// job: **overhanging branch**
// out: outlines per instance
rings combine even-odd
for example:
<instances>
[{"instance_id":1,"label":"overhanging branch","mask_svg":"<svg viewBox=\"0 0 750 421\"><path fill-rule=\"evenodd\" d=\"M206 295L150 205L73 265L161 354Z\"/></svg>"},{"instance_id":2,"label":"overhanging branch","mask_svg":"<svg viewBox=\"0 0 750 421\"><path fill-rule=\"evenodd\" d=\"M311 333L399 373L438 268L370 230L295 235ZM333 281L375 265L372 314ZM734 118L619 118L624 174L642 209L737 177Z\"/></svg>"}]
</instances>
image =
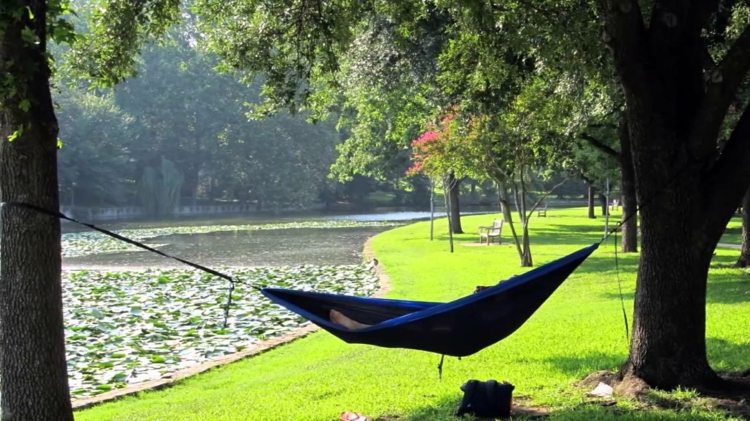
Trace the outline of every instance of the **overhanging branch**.
<instances>
[{"instance_id":1,"label":"overhanging branch","mask_svg":"<svg viewBox=\"0 0 750 421\"><path fill-rule=\"evenodd\" d=\"M742 195L747 189L748 184L750 184L750 143L750 104L747 104L720 157L709 174L704 189L708 199L704 203L717 209L731 209L737 205ZM713 217L722 217L714 212L707 212ZM711 226L709 221L705 226Z\"/></svg>"},{"instance_id":2,"label":"overhanging branch","mask_svg":"<svg viewBox=\"0 0 750 421\"><path fill-rule=\"evenodd\" d=\"M605 25L604 42L612 49L618 73L625 88L646 96L651 92L649 81L645 76L649 74L645 64L649 62L646 56L648 50L646 31L641 8L637 0L599 0L599 4Z\"/></svg>"},{"instance_id":3,"label":"overhanging branch","mask_svg":"<svg viewBox=\"0 0 750 421\"><path fill-rule=\"evenodd\" d=\"M607 145L600 140L589 134L584 132L584 133L579 134L579 138L586 140L589 144L598 149L604 153L615 158L619 159L620 153L611 147Z\"/></svg>"},{"instance_id":4,"label":"overhanging branch","mask_svg":"<svg viewBox=\"0 0 750 421\"><path fill-rule=\"evenodd\" d=\"M750 26L748 26L738 38L718 65L713 69L708 71L706 75L707 81L707 90L692 126L690 144L696 157L707 157L715 150L715 141L728 108L734 99L738 89L750 70Z\"/></svg>"}]
</instances>

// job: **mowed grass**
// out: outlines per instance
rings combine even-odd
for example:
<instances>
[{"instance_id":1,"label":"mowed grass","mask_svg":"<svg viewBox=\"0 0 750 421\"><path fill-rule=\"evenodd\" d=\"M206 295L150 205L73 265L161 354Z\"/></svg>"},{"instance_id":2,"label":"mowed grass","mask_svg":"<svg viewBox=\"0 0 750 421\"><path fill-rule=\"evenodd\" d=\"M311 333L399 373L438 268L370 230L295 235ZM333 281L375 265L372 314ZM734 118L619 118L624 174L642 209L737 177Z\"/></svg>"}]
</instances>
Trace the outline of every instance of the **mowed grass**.
<instances>
[{"instance_id":1,"label":"mowed grass","mask_svg":"<svg viewBox=\"0 0 750 421\"><path fill-rule=\"evenodd\" d=\"M145 393L76 413L77 420L336 420L342 411L355 411L375 417L391 416L401 420L451 420L462 394L458 387L469 379L495 379L513 382L515 403L548 408L552 419L588 420L613 418L666 420L693 419L725 419L723 412L710 412L699 405L680 410L644 409L632 402L620 401L616 406L603 406L584 396L585 391L575 384L588 374L598 370L616 370L628 353L618 290L618 275L622 285L629 320L631 316L637 256L620 254L617 272L611 240L600 247L514 335L463 360L446 358L442 380L437 376L438 355L417 351L379 348L365 345L349 345L322 331L264 354L194 377L166 390ZM429 241L429 222L422 222L392 230L377 236L372 242L377 256L393 282L389 297L419 300L451 300L473 292L476 285L488 285L520 272L519 259L505 227L502 246L477 246L476 226L489 224L496 215L462 217L465 234L456 236L455 253L448 252L445 220L436 221L436 240ZM732 371L750 368L750 278L746 272L727 267L735 261L737 250L718 250L710 278L708 301L707 341L711 363L716 370ZM551 209L546 218L533 217L531 232L535 265L546 263L601 239L604 219L588 220L584 208ZM691 392L677 391L665 396L682 402Z\"/></svg>"}]
</instances>

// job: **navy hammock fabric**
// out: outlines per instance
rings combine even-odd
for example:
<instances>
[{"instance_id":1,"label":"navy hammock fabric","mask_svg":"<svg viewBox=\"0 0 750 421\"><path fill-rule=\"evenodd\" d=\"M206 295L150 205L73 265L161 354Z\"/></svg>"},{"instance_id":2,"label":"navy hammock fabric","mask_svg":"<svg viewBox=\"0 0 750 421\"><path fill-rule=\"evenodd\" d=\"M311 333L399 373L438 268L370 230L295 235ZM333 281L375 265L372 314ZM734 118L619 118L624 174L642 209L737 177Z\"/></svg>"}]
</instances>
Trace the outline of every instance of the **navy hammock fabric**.
<instances>
[{"instance_id":1,"label":"navy hammock fabric","mask_svg":"<svg viewBox=\"0 0 750 421\"><path fill-rule=\"evenodd\" d=\"M521 326L546 300L569 275L598 247L598 243L471 295L446 303L372 298L274 288L263 288L262 293L271 300L306 318L346 342L368 344L384 347L417 349L457 357L470 355L507 337ZM331 321L329 315L331 310L337 310L351 319L370 326L353 330Z\"/></svg>"}]
</instances>

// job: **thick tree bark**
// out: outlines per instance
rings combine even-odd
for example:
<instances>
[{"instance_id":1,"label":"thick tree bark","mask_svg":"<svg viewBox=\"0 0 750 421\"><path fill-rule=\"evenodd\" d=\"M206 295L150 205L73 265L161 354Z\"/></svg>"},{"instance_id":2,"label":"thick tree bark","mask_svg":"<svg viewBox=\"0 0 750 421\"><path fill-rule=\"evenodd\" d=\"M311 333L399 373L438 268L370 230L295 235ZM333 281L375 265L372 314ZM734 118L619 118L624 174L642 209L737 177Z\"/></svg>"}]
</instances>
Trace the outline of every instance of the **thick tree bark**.
<instances>
[{"instance_id":1,"label":"thick tree bark","mask_svg":"<svg viewBox=\"0 0 750 421\"><path fill-rule=\"evenodd\" d=\"M626 253L631 252L637 252L638 248L638 230L637 199L635 185L635 175L633 167L631 149L628 128L624 117L619 128L619 135L621 147L621 152L618 156L620 161L621 173L622 206L623 210L622 217L624 222L622 226L622 251Z\"/></svg>"},{"instance_id":2,"label":"thick tree bark","mask_svg":"<svg viewBox=\"0 0 750 421\"><path fill-rule=\"evenodd\" d=\"M737 267L748 267L750 264L750 189L748 189L743 197L742 204L742 241L740 255L735 265Z\"/></svg>"},{"instance_id":3,"label":"thick tree bark","mask_svg":"<svg viewBox=\"0 0 750 421\"><path fill-rule=\"evenodd\" d=\"M0 369L2 376L2 420L72 420L64 345L61 282L60 227L59 219L16 207L4 206L2 215L0 247L2 251L0 262ZM57 211L59 204L57 178L56 149L58 129L50 95L46 48L46 3L42 1L23 2L21 19L7 21L0 42L0 73L14 76L18 94L3 98L0 114L0 199L4 202L26 202ZM39 40L36 44L23 40L21 32L24 27L32 28ZM13 142L7 140L12 133L20 134ZM28 111L24 111L25 106L23 101L28 101Z\"/></svg>"},{"instance_id":4,"label":"thick tree bark","mask_svg":"<svg viewBox=\"0 0 750 421\"><path fill-rule=\"evenodd\" d=\"M588 198L588 218L592 219L596 219L595 211L596 189L591 183L587 184Z\"/></svg>"},{"instance_id":5,"label":"thick tree bark","mask_svg":"<svg viewBox=\"0 0 750 421\"><path fill-rule=\"evenodd\" d=\"M642 227L643 233L641 259L636 290L633 330L629 360L624 369L624 373L635 375L653 386L670 389L679 385L695 387L715 382L716 378L707 361L705 343L705 304L706 280L713 248L710 243L700 238L699 228L705 215L690 209L692 202L705 200L686 183L661 195L659 201L642 209L643 220Z\"/></svg>"},{"instance_id":6,"label":"thick tree bark","mask_svg":"<svg viewBox=\"0 0 750 421\"><path fill-rule=\"evenodd\" d=\"M644 380L648 385L667 389L679 386L702 388L717 386L719 379L707 362L705 338L707 276L712 253L733 211L750 183L750 141L750 110L745 109L722 151L718 147L719 131L728 109L750 68L750 28L746 28L717 66L705 68L706 39L701 34L718 2L687 4L657 1L650 7L651 19L645 19L637 1L601 0L607 41L613 52L615 65L625 94L627 119L638 198L641 205L642 248L636 288L633 329L629 358L621 371L625 378L635 377Z\"/></svg>"},{"instance_id":7,"label":"thick tree bark","mask_svg":"<svg viewBox=\"0 0 750 421\"><path fill-rule=\"evenodd\" d=\"M450 212L452 233L457 234L463 233L460 217L459 190L461 180L457 179L452 171L448 177L449 192L450 198L449 202L450 206Z\"/></svg>"}]
</instances>

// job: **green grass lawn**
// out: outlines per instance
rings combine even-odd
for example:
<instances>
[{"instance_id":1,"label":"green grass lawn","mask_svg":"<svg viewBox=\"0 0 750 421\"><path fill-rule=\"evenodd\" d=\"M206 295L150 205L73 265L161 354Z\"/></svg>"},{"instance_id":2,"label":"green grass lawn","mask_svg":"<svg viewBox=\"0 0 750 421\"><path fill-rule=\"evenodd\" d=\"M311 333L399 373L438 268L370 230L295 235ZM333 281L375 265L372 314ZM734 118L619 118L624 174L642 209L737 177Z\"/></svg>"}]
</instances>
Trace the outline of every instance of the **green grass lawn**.
<instances>
[{"instance_id":1,"label":"green grass lawn","mask_svg":"<svg viewBox=\"0 0 750 421\"><path fill-rule=\"evenodd\" d=\"M438 355L410 350L382 349L365 345L349 345L322 331L262 355L197 376L166 390L146 393L76 413L77 420L335 420L342 411L355 411L374 416L397 416L399 420L451 420L462 394L459 386L468 379L502 379L514 383L516 403L550 408L552 419L590 420L611 418L669 420L689 419L725 419L724 414L703 409L700 405L681 410L641 409L634 402L622 401L606 408L583 396L585 391L575 386L576 382L596 370L614 370L625 360L627 351L612 245L609 241L590 257L523 327L510 337L466 359L446 358L442 380L437 376ZM477 246L476 226L489 224L495 215L462 217L465 234L456 236L455 253L449 253L447 239L443 234L430 243L427 221L392 230L377 236L373 244L376 255L394 282L389 297L419 300L450 300L471 293L476 285L488 285L522 271L506 230L503 245ZM737 250L718 250L711 273L708 297L707 341L710 361L715 369L723 371L750 368L749 338L750 310L750 279L745 271L725 267L735 261ZM603 219L585 219L585 209L551 209L546 218L533 218L532 226L534 262L540 265L598 240L603 230ZM637 256L619 254L619 275L626 298L625 307L631 312ZM687 390L661 395L678 403L693 396ZM437 221L436 232L445 232L445 221Z\"/></svg>"}]
</instances>

